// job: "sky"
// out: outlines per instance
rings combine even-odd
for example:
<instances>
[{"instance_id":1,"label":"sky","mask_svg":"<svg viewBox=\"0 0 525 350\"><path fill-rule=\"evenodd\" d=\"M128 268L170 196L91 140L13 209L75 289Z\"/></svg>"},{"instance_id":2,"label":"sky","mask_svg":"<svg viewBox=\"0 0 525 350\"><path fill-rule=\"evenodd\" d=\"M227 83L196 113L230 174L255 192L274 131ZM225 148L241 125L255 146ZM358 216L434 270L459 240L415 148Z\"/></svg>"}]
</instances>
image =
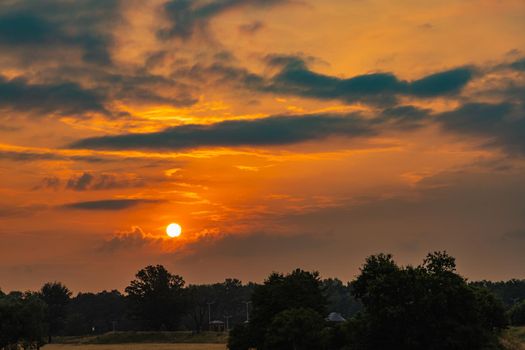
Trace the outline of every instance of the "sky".
<instances>
[{"instance_id":1,"label":"sky","mask_svg":"<svg viewBox=\"0 0 525 350\"><path fill-rule=\"evenodd\" d=\"M444 249L457 258L458 271L471 280L525 278L525 18L525 3L521 0L323 0L5 0L0 3L0 287L3 291L36 289L48 281L60 281L76 292L124 288L142 266L159 263L191 283L211 283L230 277L259 282L273 271L285 272L297 267L319 271L322 276L353 280L367 255L390 252L400 264L419 264L428 252ZM165 227L174 221L182 226L182 235L174 240L166 236Z\"/></svg>"}]
</instances>

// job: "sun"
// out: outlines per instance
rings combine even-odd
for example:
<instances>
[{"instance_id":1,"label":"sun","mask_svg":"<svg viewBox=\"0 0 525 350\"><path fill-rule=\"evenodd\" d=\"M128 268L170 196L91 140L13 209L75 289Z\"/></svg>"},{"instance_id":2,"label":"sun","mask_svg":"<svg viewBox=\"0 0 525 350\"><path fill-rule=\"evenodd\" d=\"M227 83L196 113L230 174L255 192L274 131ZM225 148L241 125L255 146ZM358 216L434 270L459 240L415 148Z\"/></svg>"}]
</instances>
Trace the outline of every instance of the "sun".
<instances>
[{"instance_id":1,"label":"sun","mask_svg":"<svg viewBox=\"0 0 525 350\"><path fill-rule=\"evenodd\" d=\"M178 237L181 235L182 231L182 229L180 225L176 223L170 223L166 228L166 232L169 237L173 238Z\"/></svg>"}]
</instances>

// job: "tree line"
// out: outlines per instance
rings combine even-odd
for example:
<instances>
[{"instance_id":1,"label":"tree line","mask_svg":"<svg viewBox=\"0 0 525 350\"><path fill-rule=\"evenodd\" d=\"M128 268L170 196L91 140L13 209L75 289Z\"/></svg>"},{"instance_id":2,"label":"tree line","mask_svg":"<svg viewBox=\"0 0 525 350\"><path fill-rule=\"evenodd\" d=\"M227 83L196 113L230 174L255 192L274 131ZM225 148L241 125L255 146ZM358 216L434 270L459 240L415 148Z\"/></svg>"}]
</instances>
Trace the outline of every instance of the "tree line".
<instances>
[{"instance_id":1,"label":"tree line","mask_svg":"<svg viewBox=\"0 0 525 350\"><path fill-rule=\"evenodd\" d=\"M53 341L53 336L98 334L113 331L150 330L190 330L197 333L218 326L232 328L228 343L230 350L245 350L250 348L279 350L292 349L383 349L387 347L405 349L489 349L497 346L498 333L509 324L525 325L525 281L492 282L486 281L469 283L455 271L455 260L445 253L437 252L428 255L420 266L398 266L390 255L369 256L355 281L346 284L337 279L321 279L318 273L297 269L288 274L273 273L262 284L244 283L236 279L227 279L221 283L201 285L187 285L182 277L171 273L160 265L146 267L140 270L123 293L115 290L96 293L79 293L74 297L68 288L59 282L46 283L38 292L20 292L0 293L0 348L19 343L26 348L39 348L42 344ZM325 319L330 312L336 312L342 316L342 322L332 322Z\"/></svg>"}]
</instances>

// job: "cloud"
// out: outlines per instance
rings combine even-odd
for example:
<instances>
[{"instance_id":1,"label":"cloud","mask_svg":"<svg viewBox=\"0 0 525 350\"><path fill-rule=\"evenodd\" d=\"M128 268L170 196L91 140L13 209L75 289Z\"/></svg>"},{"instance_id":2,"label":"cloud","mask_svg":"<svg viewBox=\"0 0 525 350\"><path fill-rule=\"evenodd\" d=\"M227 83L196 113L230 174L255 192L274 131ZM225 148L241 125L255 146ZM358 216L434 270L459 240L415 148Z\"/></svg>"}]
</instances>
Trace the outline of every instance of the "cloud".
<instances>
[{"instance_id":1,"label":"cloud","mask_svg":"<svg viewBox=\"0 0 525 350\"><path fill-rule=\"evenodd\" d=\"M62 207L67 209L90 210L102 210L115 211L128 209L142 204L148 204L159 203L159 200L141 199L110 199L106 200L87 201L71 203L63 205Z\"/></svg>"},{"instance_id":2,"label":"cloud","mask_svg":"<svg viewBox=\"0 0 525 350\"><path fill-rule=\"evenodd\" d=\"M121 250L127 250L140 248L152 244L159 243L163 240L160 238L156 238L147 234L138 226L133 226L130 231L117 232L113 237L108 240L104 241L100 246L100 251L104 252L109 253L115 252Z\"/></svg>"},{"instance_id":3,"label":"cloud","mask_svg":"<svg viewBox=\"0 0 525 350\"><path fill-rule=\"evenodd\" d=\"M72 49L81 51L82 59L86 62L100 64L110 64L111 60L109 49L112 43L112 37L108 30L119 18L118 8L119 0L92 0L78 1L44 0L36 2L29 0L13 0L0 3L0 45L20 52L23 59L31 61L40 59L42 55L35 55L35 52L56 55L59 51L61 56L66 56L63 51Z\"/></svg>"},{"instance_id":4,"label":"cloud","mask_svg":"<svg viewBox=\"0 0 525 350\"><path fill-rule=\"evenodd\" d=\"M241 33L246 34L253 35L265 27L264 23L260 21L252 21L254 22L247 23L239 26L238 28Z\"/></svg>"},{"instance_id":5,"label":"cloud","mask_svg":"<svg viewBox=\"0 0 525 350\"><path fill-rule=\"evenodd\" d=\"M374 134L374 132L368 123L356 115L328 115L276 116L253 120L247 120L225 121L210 125L184 125L166 129L160 132L97 137L84 139L74 143L72 148L111 149L181 149L208 146L212 147L278 145L290 144L304 141L320 139L334 135L343 135L347 137L356 137Z\"/></svg>"},{"instance_id":6,"label":"cloud","mask_svg":"<svg viewBox=\"0 0 525 350\"><path fill-rule=\"evenodd\" d=\"M515 61L510 64L510 68L520 71L525 71L525 58L521 58L521 59Z\"/></svg>"},{"instance_id":7,"label":"cloud","mask_svg":"<svg viewBox=\"0 0 525 350\"><path fill-rule=\"evenodd\" d=\"M467 103L452 111L440 114L436 116L437 122L441 125L444 130L454 132L458 134L482 138L486 146L491 147L499 147L511 154L525 155L525 111L522 105L504 102L498 104L476 103Z\"/></svg>"},{"instance_id":8,"label":"cloud","mask_svg":"<svg viewBox=\"0 0 525 350\"><path fill-rule=\"evenodd\" d=\"M66 186L66 188L77 191L96 190L105 190L143 186L146 182L142 179L134 176L123 174L112 174L108 173L98 174L93 174L89 172L85 172L80 175L74 176L68 179Z\"/></svg>"},{"instance_id":9,"label":"cloud","mask_svg":"<svg viewBox=\"0 0 525 350\"><path fill-rule=\"evenodd\" d=\"M32 84L22 78L6 79L0 75L0 108L26 112L34 112L38 114L56 113L62 115L69 115L82 114L88 112L108 113L103 105L104 99L96 91L85 89L75 83L68 82L60 83L38 84Z\"/></svg>"},{"instance_id":10,"label":"cloud","mask_svg":"<svg viewBox=\"0 0 525 350\"><path fill-rule=\"evenodd\" d=\"M78 191L83 191L87 189L88 189L88 187L92 182L94 178L94 176L89 173L86 172L81 175L77 177L70 178L67 182L66 186L68 189L72 189Z\"/></svg>"},{"instance_id":11,"label":"cloud","mask_svg":"<svg viewBox=\"0 0 525 350\"><path fill-rule=\"evenodd\" d=\"M262 91L294 95L298 96L321 99L338 99L348 102L362 101L371 103L386 104L394 104L397 95L421 97L434 97L454 94L459 92L473 77L473 69L468 67L462 67L432 74L417 80L411 81L401 80L391 73L373 73L347 78L341 78L317 73L309 69L304 59L296 56L269 55L267 59L268 65L281 68L270 80L263 85L258 87Z\"/></svg>"},{"instance_id":12,"label":"cloud","mask_svg":"<svg viewBox=\"0 0 525 350\"><path fill-rule=\"evenodd\" d=\"M161 29L158 33L159 37L165 39L178 38L183 39L187 39L192 37L196 31L205 32L211 19L219 14L245 6L260 7L268 7L288 3L290 0L214 0L210 1L190 0L170 0L164 6L164 11L170 23L169 27Z\"/></svg>"},{"instance_id":13,"label":"cloud","mask_svg":"<svg viewBox=\"0 0 525 350\"><path fill-rule=\"evenodd\" d=\"M61 182L61 180L57 177L53 176L51 177L46 177L42 179L41 183L34 188L35 190L42 189L49 189L58 190L60 186Z\"/></svg>"},{"instance_id":14,"label":"cloud","mask_svg":"<svg viewBox=\"0 0 525 350\"><path fill-rule=\"evenodd\" d=\"M39 161L58 160L66 160L81 161L91 163L96 163L110 161L110 158L106 157L102 157L86 155L66 155L58 153L50 152L17 151L11 150L0 150L0 159L23 162Z\"/></svg>"}]
</instances>

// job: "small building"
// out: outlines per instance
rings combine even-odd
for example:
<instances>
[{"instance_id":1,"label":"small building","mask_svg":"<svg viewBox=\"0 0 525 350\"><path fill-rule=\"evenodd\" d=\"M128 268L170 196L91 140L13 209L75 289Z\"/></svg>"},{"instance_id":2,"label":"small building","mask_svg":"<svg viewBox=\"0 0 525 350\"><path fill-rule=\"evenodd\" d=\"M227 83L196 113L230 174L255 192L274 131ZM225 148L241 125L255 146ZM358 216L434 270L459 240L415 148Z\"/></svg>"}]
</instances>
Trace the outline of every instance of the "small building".
<instances>
[{"instance_id":1,"label":"small building","mask_svg":"<svg viewBox=\"0 0 525 350\"><path fill-rule=\"evenodd\" d=\"M222 321L218 320L214 320L209 323L210 332L211 331L221 332L225 331L225 323Z\"/></svg>"}]
</instances>

